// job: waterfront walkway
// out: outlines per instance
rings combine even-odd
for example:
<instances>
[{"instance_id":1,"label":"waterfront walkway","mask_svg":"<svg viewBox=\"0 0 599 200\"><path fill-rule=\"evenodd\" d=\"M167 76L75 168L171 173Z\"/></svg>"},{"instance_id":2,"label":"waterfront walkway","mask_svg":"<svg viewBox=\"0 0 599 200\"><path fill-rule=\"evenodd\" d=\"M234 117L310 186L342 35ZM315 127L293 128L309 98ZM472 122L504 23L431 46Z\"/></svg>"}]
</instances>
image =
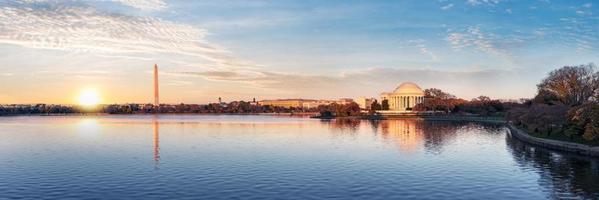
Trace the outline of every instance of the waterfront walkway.
<instances>
[{"instance_id":1,"label":"waterfront walkway","mask_svg":"<svg viewBox=\"0 0 599 200\"><path fill-rule=\"evenodd\" d=\"M540 138L532 136L520 129L511 124L508 123L508 127L510 131L510 135L522 141L543 147L553 149L575 153L588 156L599 157L599 147L595 147L587 145L569 142L549 139Z\"/></svg>"}]
</instances>

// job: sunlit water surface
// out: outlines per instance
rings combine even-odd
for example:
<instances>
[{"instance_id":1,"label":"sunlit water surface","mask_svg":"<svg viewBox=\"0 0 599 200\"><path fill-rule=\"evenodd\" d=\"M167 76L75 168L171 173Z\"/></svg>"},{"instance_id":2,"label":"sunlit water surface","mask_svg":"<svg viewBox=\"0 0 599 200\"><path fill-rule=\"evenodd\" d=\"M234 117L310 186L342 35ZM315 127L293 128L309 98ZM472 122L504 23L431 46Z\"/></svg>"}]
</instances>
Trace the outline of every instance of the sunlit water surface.
<instances>
[{"instance_id":1,"label":"sunlit water surface","mask_svg":"<svg viewBox=\"0 0 599 200\"><path fill-rule=\"evenodd\" d=\"M323 121L305 118L266 116L165 115L161 116L116 116L0 117L0 199L80 199L84 198L101 199L369 199L554 199L564 198L585 199L599 199L599 160L554 152L526 145L511 138L503 125L412 120L363 121L349 120Z\"/></svg>"}]
</instances>

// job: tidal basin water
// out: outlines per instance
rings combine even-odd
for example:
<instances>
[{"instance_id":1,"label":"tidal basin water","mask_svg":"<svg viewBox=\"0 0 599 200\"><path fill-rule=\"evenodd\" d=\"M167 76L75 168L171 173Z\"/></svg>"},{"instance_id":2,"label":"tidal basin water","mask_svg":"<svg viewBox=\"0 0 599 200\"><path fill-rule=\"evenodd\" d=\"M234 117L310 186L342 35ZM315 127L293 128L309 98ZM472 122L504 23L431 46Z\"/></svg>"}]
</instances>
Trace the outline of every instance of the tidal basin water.
<instances>
[{"instance_id":1,"label":"tidal basin water","mask_svg":"<svg viewBox=\"0 0 599 200\"><path fill-rule=\"evenodd\" d=\"M599 160L556 152L530 146L511 138L504 126L480 123L428 121L411 119L376 121L344 120L324 121L306 118L267 116L195 115L141 116L74 116L0 117L0 199L424 199L599 199Z\"/></svg>"}]
</instances>

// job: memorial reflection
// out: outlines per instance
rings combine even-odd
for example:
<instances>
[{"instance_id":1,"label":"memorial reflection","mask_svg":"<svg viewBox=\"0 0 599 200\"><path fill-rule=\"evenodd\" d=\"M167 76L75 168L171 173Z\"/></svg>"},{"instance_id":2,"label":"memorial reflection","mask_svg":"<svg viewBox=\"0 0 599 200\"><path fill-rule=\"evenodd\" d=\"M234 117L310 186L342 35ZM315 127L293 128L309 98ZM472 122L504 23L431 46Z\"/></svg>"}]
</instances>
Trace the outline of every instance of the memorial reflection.
<instances>
[{"instance_id":1,"label":"memorial reflection","mask_svg":"<svg viewBox=\"0 0 599 200\"><path fill-rule=\"evenodd\" d=\"M442 121L428 121L421 119L400 119L378 120L339 119L334 120L324 120L322 122L332 128L333 132L337 133L354 135L361 131L365 133L372 134L383 139L383 141L395 144L400 151L407 153L423 150L430 153L441 153L444 146L455 140L458 129L470 126L483 127L473 123L452 122Z\"/></svg>"},{"instance_id":2,"label":"memorial reflection","mask_svg":"<svg viewBox=\"0 0 599 200\"><path fill-rule=\"evenodd\" d=\"M395 143L401 152L412 152L416 151L421 148L424 141L423 130L423 121L416 119L403 119L401 120L385 120L380 122L380 135L385 141L389 141Z\"/></svg>"},{"instance_id":3,"label":"memorial reflection","mask_svg":"<svg viewBox=\"0 0 599 200\"><path fill-rule=\"evenodd\" d=\"M507 145L519 167L525 169L533 167L539 175L539 185L546 188L550 191L551 198L556 199L570 198L573 199L599 199L599 159L567 154L562 152L558 153L542 148L526 144L508 135L506 138Z\"/></svg>"}]
</instances>

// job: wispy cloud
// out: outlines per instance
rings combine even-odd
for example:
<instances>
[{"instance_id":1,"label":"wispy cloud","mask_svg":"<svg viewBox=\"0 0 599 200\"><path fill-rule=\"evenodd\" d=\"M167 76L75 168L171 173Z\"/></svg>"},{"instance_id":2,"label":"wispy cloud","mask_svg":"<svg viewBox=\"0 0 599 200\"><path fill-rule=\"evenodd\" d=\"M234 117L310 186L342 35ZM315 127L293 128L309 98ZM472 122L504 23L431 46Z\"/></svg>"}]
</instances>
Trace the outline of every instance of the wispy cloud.
<instances>
[{"instance_id":1,"label":"wispy cloud","mask_svg":"<svg viewBox=\"0 0 599 200\"><path fill-rule=\"evenodd\" d=\"M167 5L165 1L161 0L115 0L125 5L129 6L143 10L161 10L167 7Z\"/></svg>"},{"instance_id":2,"label":"wispy cloud","mask_svg":"<svg viewBox=\"0 0 599 200\"><path fill-rule=\"evenodd\" d=\"M157 10L161 10L167 7L167 3L163 0L78 0L81 2L115 2L128 6L142 10L153 11ZM62 1L53 0L17 0L15 1L28 4L35 3L56 3L60 2ZM69 0L65 1L61 2L69 2ZM70 1L74 1L76 0L72 0Z\"/></svg>"},{"instance_id":3,"label":"wispy cloud","mask_svg":"<svg viewBox=\"0 0 599 200\"><path fill-rule=\"evenodd\" d=\"M447 5L441 7L442 10L447 10L451 9L454 5L455 4L451 4L451 3Z\"/></svg>"},{"instance_id":4,"label":"wispy cloud","mask_svg":"<svg viewBox=\"0 0 599 200\"><path fill-rule=\"evenodd\" d=\"M431 51L429 49L426 45L426 41L422 39L418 39L416 40L410 40L409 39L408 44L412 45L418 49L421 54L429 57L434 61L439 61L439 59L437 55Z\"/></svg>"},{"instance_id":5,"label":"wispy cloud","mask_svg":"<svg viewBox=\"0 0 599 200\"><path fill-rule=\"evenodd\" d=\"M19 45L30 48L50 49L81 52L91 52L110 55L131 55L165 53L176 54L195 57L215 63L214 66L221 67L247 67L252 65L241 62L231 57L225 49L209 42L205 38L208 34L206 30L191 26L148 17L139 17L129 16L112 13L104 13L88 6L73 6L54 2L41 6L25 5L0 7L0 43Z\"/></svg>"},{"instance_id":6,"label":"wispy cloud","mask_svg":"<svg viewBox=\"0 0 599 200\"><path fill-rule=\"evenodd\" d=\"M468 48L473 48L480 51L511 61L512 59L510 54L504 49L498 46L509 47L513 43L523 42L521 38L502 38L496 35L491 33L489 34L482 31L480 27L474 26L468 28L464 31L450 32L446 38L446 41L448 41L453 49L457 51Z\"/></svg>"},{"instance_id":7,"label":"wispy cloud","mask_svg":"<svg viewBox=\"0 0 599 200\"><path fill-rule=\"evenodd\" d=\"M474 6L483 4L490 5L494 5L498 4L503 1L501 0L467 0L467 4L472 5Z\"/></svg>"},{"instance_id":8,"label":"wispy cloud","mask_svg":"<svg viewBox=\"0 0 599 200\"><path fill-rule=\"evenodd\" d=\"M578 17L561 18L559 23L555 25L548 28L549 33L555 41L559 44L564 47L572 47L579 51L595 51L599 50L599 46L595 44L599 43L599 35L596 28L597 26L597 21L599 18L590 17L586 16L576 16Z\"/></svg>"},{"instance_id":9,"label":"wispy cloud","mask_svg":"<svg viewBox=\"0 0 599 200\"><path fill-rule=\"evenodd\" d=\"M501 70L448 71L427 69L404 69L382 68L369 68L362 70L357 70L344 72L337 75L307 75L262 71L243 72L229 71L184 72L185 75L198 76L208 80L227 81L232 81L237 82L242 86L249 86L260 89L266 89L272 91L273 94L282 95L289 97L323 98L330 97L350 97L364 95L366 94L375 96L379 93L387 89L391 90L394 85L398 84L398 80L405 81L414 81L420 84L424 87L431 86L439 87L443 84L448 91L456 92L466 86L470 87L478 85L487 85L484 89L480 87L480 91L472 90L468 90L469 93L456 93L466 98L471 97L469 92L484 92L481 90L492 89L484 82L501 80L512 74L512 71Z\"/></svg>"}]
</instances>

